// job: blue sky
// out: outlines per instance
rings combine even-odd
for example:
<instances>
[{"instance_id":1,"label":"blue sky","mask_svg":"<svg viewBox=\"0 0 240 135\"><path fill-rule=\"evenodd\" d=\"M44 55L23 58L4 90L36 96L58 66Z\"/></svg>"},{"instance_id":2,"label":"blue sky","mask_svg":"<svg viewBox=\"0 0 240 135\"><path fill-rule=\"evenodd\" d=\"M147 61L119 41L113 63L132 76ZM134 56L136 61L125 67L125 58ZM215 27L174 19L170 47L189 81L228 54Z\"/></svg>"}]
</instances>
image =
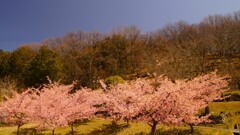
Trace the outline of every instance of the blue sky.
<instances>
[{"instance_id":1,"label":"blue sky","mask_svg":"<svg viewBox=\"0 0 240 135\"><path fill-rule=\"evenodd\" d=\"M197 23L209 15L220 14L224 15L230 13L240 10L240 0L0 0L0 49L11 51L15 49L19 45L28 43L39 42L45 39L62 36L68 32L81 30L89 32L93 31L108 32L117 27L122 27L132 25L136 25L143 33L156 30L169 23L174 23L181 20L191 23Z\"/></svg>"}]
</instances>

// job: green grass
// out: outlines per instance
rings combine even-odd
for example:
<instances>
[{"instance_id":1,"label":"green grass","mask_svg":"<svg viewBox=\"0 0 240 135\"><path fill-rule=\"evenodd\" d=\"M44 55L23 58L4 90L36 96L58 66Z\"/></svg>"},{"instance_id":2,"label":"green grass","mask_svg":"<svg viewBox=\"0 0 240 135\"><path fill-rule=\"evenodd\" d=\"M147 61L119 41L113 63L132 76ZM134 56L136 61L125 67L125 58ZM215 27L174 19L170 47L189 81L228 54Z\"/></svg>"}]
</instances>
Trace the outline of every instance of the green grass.
<instances>
[{"instance_id":1,"label":"green grass","mask_svg":"<svg viewBox=\"0 0 240 135\"><path fill-rule=\"evenodd\" d=\"M232 135L232 132L228 130L220 129L217 128L219 127L213 128L215 127L200 127L200 126L196 128L197 133L199 133L201 135Z\"/></svg>"},{"instance_id":2,"label":"green grass","mask_svg":"<svg viewBox=\"0 0 240 135\"><path fill-rule=\"evenodd\" d=\"M150 128L147 124L139 122L140 123L130 123L130 126L126 126L126 122L119 122L116 124L112 124L110 120L100 119L102 118L98 118L82 123L80 123L74 127L75 134L80 135L146 135L150 132ZM193 134L190 133L190 129L187 125L187 127L169 127L158 125L157 128L157 135L231 135L231 132L229 131L220 130L212 128L208 128L197 126L195 128L195 133ZM26 124L20 128L20 133L26 135L34 135L34 125L32 124ZM0 135L12 135L16 134L16 129L17 129L16 125L11 127L0 127ZM55 130L55 134L62 135L70 135L70 131L71 131L70 127L66 127L68 128L59 128ZM37 135L50 135L52 131L48 130L44 130L46 131L39 131L38 130Z\"/></svg>"},{"instance_id":3,"label":"green grass","mask_svg":"<svg viewBox=\"0 0 240 135\"><path fill-rule=\"evenodd\" d=\"M235 94L239 94L240 96L240 90L234 90L230 91L227 91L223 93L223 96Z\"/></svg>"},{"instance_id":4,"label":"green grass","mask_svg":"<svg viewBox=\"0 0 240 135\"><path fill-rule=\"evenodd\" d=\"M240 112L240 102L238 101L233 101L229 102L214 102L210 103L209 108L210 108L210 112L212 112L214 114L218 115L221 113L219 112L224 112L226 114Z\"/></svg>"},{"instance_id":5,"label":"green grass","mask_svg":"<svg viewBox=\"0 0 240 135\"><path fill-rule=\"evenodd\" d=\"M13 126L11 127L0 127L0 135L9 135L13 133L17 130L17 126Z\"/></svg>"},{"instance_id":6,"label":"green grass","mask_svg":"<svg viewBox=\"0 0 240 135\"><path fill-rule=\"evenodd\" d=\"M240 102L238 101L233 101L229 102L214 102L210 104L209 109L210 107L210 112L216 115L218 115L222 112L223 112L225 116L224 119L224 123L227 129L228 128L234 128L232 127L236 124L239 124L240 126Z\"/></svg>"}]
</instances>

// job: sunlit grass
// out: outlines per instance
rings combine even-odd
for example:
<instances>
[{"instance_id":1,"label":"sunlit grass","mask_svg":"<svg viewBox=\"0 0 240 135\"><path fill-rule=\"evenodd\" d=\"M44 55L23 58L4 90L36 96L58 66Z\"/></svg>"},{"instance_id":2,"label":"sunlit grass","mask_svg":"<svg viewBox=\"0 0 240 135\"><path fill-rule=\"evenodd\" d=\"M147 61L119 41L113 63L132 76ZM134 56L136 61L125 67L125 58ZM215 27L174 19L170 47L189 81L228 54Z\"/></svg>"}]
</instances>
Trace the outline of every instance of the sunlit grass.
<instances>
[{"instance_id":1,"label":"sunlit grass","mask_svg":"<svg viewBox=\"0 0 240 135\"><path fill-rule=\"evenodd\" d=\"M240 125L240 115L234 115L236 116L227 117L225 118L224 123L226 124L227 128L233 128L235 124L236 124Z\"/></svg>"},{"instance_id":2,"label":"sunlit grass","mask_svg":"<svg viewBox=\"0 0 240 135\"><path fill-rule=\"evenodd\" d=\"M150 126L145 123L140 122L138 123L132 123L128 126L127 127L126 122L117 122L117 125L111 124L113 123L109 120L101 119L102 118L98 118L83 123L79 123L79 124L74 126L74 128L75 134L82 135L147 135L150 131ZM178 135L210 135L231 135L231 131L224 130L220 130L212 128L198 127L199 126L194 127L195 129L195 133L193 134L190 133L190 129L188 126L184 127L165 127L167 126L158 125L157 127L157 131L156 133L160 135ZM16 125L11 127L0 127L0 135L12 135L16 134L16 129L17 129ZM22 126L19 133L24 134L32 135L34 134L33 129L34 125L32 124L27 124L23 126ZM55 134L62 135L70 135L71 130L70 126L65 128L59 128L55 130ZM48 130L44 130L46 131L39 131L38 130L37 135L50 135L52 131Z\"/></svg>"},{"instance_id":3,"label":"sunlit grass","mask_svg":"<svg viewBox=\"0 0 240 135\"><path fill-rule=\"evenodd\" d=\"M196 132L200 133L200 135L232 135L232 132L229 130L220 129L216 128L208 127L197 127L196 130Z\"/></svg>"},{"instance_id":4,"label":"sunlit grass","mask_svg":"<svg viewBox=\"0 0 240 135\"><path fill-rule=\"evenodd\" d=\"M224 114L229 114L233 113L231 114L238 112L240 112L240 102L236 101L232 101L230 102L214 102L210 103L209 108L210 108L210 112L212 112L214 114L218 115L222 112L226 113Z\"/></svg>"},{"instance_id":5,"label":"sunlit grass","mask_svg":"<svg viewBox=\"0 0 240 135\"><path fill-rule=\"evenodd\" d=\"M238 101L233 101L229 102L214 102L210 104L209 109L210 107L210 112L216 115L219 115L222 111L224 114L224 123L226 127L231 129L233 128L235 124L240 124L240 102Z\"/></svg>"},{"instance_id":6,"label":"sunlit grass","mask_svg":"<svg viewBox=\"0 0 240 135\"><path fill-rule=\"evenodd\" d=\"M223 96L227 95L238 94L240 95L240 90L231 90L233 91L228 91L223 93Z\"/></svg>"},{"instance_id":7,"label":"sunlit grass","mask_svg":"<svg viewBox=\"0 0 240 135\"><path fill-rule=\"evenodd\" d=\"M14 133L17 129L17 126L12 126L10 127L0 127L0 135L10 135Z\"/></svg>"}]
</instances>

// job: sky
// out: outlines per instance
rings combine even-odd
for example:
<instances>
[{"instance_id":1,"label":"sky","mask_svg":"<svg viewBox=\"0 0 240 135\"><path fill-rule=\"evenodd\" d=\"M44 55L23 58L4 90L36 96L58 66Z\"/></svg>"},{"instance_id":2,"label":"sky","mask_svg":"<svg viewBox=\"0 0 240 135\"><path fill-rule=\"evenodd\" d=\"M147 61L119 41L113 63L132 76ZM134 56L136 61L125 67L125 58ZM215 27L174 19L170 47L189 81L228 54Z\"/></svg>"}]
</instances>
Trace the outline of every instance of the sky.
<instances>
[{"instance_id":1,"label":"sky","mask_svg":"<svg viewBox=\"0 0 240 135\"><path fill-rule=\"evenodd\" d=\"M7 51L14 51L19 45L40 42L45 39L64 36L67 32L78 31L80 30L88 32L96 31L101 32L109 32L115 28L134 25L138 27L143 34L148 32L157 30L170 23L175 23L179 21L185 21L189 23L198 23L205 17L211 15L220 14L224 15L235 12L240 10L240 0L0 0L0 49Z\"/></svg>"}]
</instances>

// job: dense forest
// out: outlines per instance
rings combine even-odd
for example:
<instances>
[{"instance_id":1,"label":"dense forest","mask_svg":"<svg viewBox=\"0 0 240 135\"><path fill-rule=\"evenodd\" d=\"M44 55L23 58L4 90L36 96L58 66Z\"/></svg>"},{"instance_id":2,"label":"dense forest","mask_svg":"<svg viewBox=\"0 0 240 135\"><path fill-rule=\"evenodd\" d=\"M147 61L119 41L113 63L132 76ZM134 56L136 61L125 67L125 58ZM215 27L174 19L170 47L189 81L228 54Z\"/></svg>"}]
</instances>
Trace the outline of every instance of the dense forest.
<instances>
[{"instance_id":1,"label":"dense forest","mask_svg":"<svg viewBox=\"0 0 240 135\"><path fill-rule=\"evenodd\" d=\"M37 44L31 44L23 45L11 52L0 50L0 87L6 87L14 85L19 89L29 87L38 87L48 82L48 77L52 80L56 81L60 80L64 84L69 84L76 80L78 85L75 87L86 87L95 88L99 87L98 80L113 76L119 76L126 80L130 80L141 77L151 77L157 75L163 75L167 76L174 82L175 79L190 79L197 76L208 73L217 69L219 74L229 74L232 78L230 85L234 89L240 89L240 12L236 12L228 15L215 15L206 17L199 24L192 24L182 21L173 24L169 24L158 30L142 34L136 26L131 26L114 30L108 33L90 32L77 31L68 33L62 37L47 39Z\"/></svg>"}]
</instances>

